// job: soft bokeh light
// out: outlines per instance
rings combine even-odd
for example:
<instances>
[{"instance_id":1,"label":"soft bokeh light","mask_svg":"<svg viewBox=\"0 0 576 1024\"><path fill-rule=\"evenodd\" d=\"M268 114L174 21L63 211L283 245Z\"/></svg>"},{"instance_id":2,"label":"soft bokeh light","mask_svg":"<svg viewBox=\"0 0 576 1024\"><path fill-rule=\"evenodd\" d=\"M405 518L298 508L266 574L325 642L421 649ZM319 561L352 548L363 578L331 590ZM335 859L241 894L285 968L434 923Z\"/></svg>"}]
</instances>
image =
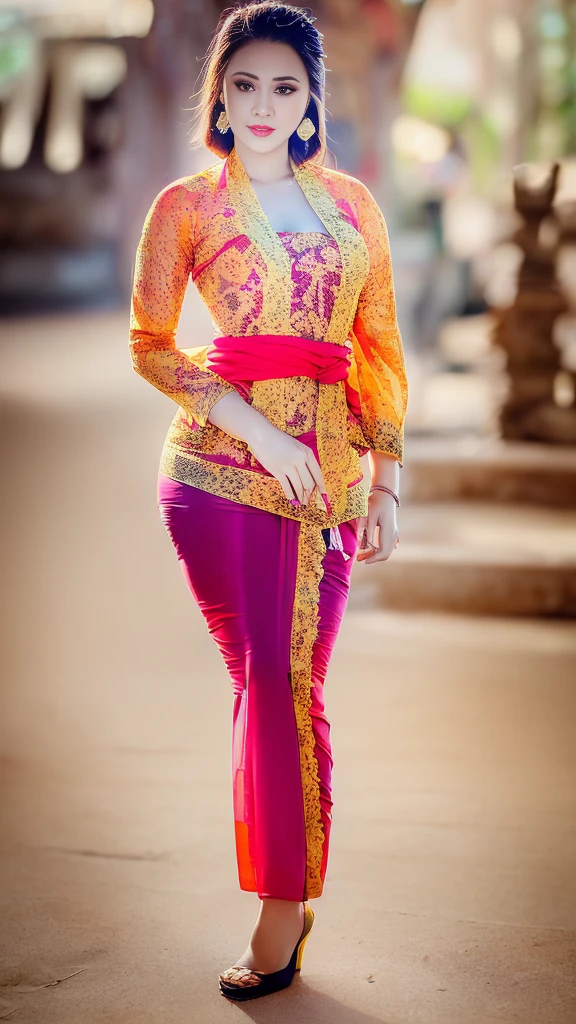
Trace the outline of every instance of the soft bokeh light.
<instances>
[{"instance_id":1,"label":"soft bokeh light","mask_svg":"<svg viewBox=\"0 0 576 1024\"><path fill-rule=\"evenodd\" d=\"M83 154L83 105L85 99L102 99L116 88L126 75L127 65L125 53L117 47L107 44L78 45L73 48L68 47L60 56L53 69L51 102L44 149L47 166L57 173L70 173L80 165Z\"/></svg>"},{"instance_id":2,"label":"soft bokeh light","mask_svg":"<svg viewBox=\"0 0 576 1024\"><path fill-rule=\"evenodd\" d=\"M451 196L445 204L444 219L444 228L446 244L455 257L461 259L469 259L487 250L495 240L497 229L497 216L491 204L485 199L477 195L461 193Z\"/></svg>"},{"instance_id":3,"label":"soft bokeh light","mask_svg":"<svg viewBox=\"0 0 576 1024\"><path fill-rule=\"evenodd\" d=\"M521 249L515 244L511 242L505 242L495 246L484 261L482 277L484 281L483 294L489 306L496 308L505 308L511 305L517 293L517 283L518 273L523 257Z\"/></svg>"},{"instance_id":4,"label":"soft bokeh light","mask_svg":"<svg viewBox=\"0 0 576 1024\"><path fill-rule=\"evenodd\" d=\"M154 15L154 7L153 0L65 0L13 0L11 6L19 8L31 18L35 19L39 30L44 36L56 38L87 37L93 36L104 37L118 37L125 36L144 37L149 33Z\"/></svg>"},{"instance_id":5,"label":"soft bokeh light","mask_svg":"<svg viewBox=\"0 0 576 1024\"><path fill-rule=\"evenodd\" d=\"M517 18L509 12L501 12L491 18L488 27L488 38L493 51L497 58L505 64L515 64L522 52L523 46L522 36Z\"/></svg>"},{"instance_id":6,"label":"soft bokeh light","mask_svg":"<svg viewBox=\"0 0 576 1024\"><path fill-rule=\"evenodd\" d=\"M400 114L394 121L391 132L393 144L398 153L403 156L409 157L424 163L432 163L439 160L447 153L449 146L449 137L446 131L436 125L430 124L418 118Z\"/></svg>"}]
</instances>

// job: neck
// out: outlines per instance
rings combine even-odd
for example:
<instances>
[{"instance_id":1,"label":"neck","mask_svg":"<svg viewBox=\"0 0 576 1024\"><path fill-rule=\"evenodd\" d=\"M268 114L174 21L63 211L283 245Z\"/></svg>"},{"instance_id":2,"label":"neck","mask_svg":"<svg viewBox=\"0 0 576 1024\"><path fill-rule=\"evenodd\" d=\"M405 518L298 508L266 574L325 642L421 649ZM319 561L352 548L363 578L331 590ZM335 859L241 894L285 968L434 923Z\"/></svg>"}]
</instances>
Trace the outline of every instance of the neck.
<instances>
[{"instance_id":1,"label":"neck","mask_svg":"<svg viewBox=\"0 0 576 1024\"><path fill-rule=\"evenodd\" d=\"M269 153L259 153L252 150L239 140L235 140L234 148L250 179L258 183L269 184L292 176L292 169L288 153L288 142Z\"/></svg>"}]
</instances>

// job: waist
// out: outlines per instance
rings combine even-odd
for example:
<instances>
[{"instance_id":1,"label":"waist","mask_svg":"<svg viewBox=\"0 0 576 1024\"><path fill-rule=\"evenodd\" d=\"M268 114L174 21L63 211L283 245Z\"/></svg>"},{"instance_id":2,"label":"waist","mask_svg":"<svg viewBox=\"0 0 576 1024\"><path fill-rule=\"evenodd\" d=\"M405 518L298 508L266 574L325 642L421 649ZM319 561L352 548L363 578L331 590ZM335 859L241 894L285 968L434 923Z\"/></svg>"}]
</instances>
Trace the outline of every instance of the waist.
<instances>
[{"instance_id":1,"label":"waist","mask_svg":"<svg viewBox=\"0 0 576 1024\"><path fill-rule=\"evenodd\" d=\"M275 335L223 336L214 339L206 357L206 366L231 383L245 383L287 377L306 376L324 383L335 383L347 379L351 358L349 346L308 339L298 336L273 334Z\"/></svg>"}]
</instances>

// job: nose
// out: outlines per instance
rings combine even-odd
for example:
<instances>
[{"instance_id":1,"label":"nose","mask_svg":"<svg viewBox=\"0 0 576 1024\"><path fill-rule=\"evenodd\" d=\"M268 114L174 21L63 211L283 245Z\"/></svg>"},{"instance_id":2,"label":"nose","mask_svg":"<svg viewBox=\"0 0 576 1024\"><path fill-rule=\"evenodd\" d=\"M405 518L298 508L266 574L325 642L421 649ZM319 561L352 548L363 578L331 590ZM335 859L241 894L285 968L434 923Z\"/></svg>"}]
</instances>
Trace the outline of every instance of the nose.
<instances>
[{"instance_id":1,"label":"nose","mask_svg":"<svg viewBox=\"0 0 576 1024\"><path fill-rule=\"evenodd\" d=\"M265 117L273 115L273 106L271 100L268 99L265 93L263 93L258 96L254 106L254 114L261 117Z\"/></svg>"}]
</instances>

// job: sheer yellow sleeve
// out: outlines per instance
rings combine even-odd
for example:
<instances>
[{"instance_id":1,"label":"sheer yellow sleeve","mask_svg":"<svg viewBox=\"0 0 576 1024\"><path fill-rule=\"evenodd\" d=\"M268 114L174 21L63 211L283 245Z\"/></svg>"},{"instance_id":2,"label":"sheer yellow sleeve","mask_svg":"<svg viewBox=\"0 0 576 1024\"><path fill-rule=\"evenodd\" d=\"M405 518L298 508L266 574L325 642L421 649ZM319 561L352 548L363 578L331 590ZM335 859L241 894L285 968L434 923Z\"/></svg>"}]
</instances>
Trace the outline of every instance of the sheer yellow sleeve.
<instances>
[{"instance_id":1,"label":"sheer yellow sleeve","mask_svg":"<svg viewBox=\"0 0 576 1024\"><path fill-rule=\"evenodd\" d=\"M154 200L146 218L136 255L130 318L130 348L133 368L143 377L178 404L201 426L205 426L212 405L226 393L236 389L212 371L202 369L184 352L176 347L175 336L185 291L194 260L193 221L191 194L185 186L177 183L164 189Z\"/></svg>"},{"instance_id":2,"label":"sheer yellow sleeve","mask_svg":"<svg viewBox=\"0 0 576 1024\"><path fill-rule=\"evenodd\" d=\"M360 231L368 247L370 259L370 270L359 297L351 337L361 409L361 427L368 447L375 451L389 453L402 462L404 442L403 434L408 394L403 348L397 318L391 258L387 226L383 215L371 192L362 182L356 197Z\"/></svg>"}]
</instances>

